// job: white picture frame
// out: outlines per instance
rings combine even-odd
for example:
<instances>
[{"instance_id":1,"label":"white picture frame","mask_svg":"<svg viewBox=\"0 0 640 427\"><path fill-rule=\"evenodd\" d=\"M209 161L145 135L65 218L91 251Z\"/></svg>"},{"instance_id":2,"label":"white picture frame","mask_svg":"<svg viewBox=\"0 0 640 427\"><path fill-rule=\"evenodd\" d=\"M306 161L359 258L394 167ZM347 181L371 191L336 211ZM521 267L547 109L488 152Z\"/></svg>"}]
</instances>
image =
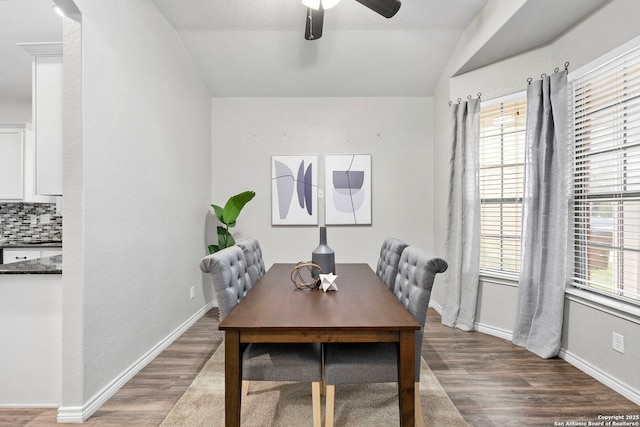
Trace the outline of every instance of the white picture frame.
<instances>
[{"instance_id":1,"label":"white picture frame","mask_svg":"<svg viewBox=\"0 0 640 427\"><path fill-rule=\"evenodd\" d=\"M370 225L372 221L371 182L371 154L333 154L325 156L325 225Z\"/></svg>"},{"instance_id":2,"label":"white picture frame","mask_svg":"<svg viewBox=\"0 0 640 427\"><path fill-rule=\"evenodd\" d=\"M317 205L318 197L318 155L279 155L271 157L272 205L272 225L318 225L318 209Z\"/></svg>"}]
</instances>

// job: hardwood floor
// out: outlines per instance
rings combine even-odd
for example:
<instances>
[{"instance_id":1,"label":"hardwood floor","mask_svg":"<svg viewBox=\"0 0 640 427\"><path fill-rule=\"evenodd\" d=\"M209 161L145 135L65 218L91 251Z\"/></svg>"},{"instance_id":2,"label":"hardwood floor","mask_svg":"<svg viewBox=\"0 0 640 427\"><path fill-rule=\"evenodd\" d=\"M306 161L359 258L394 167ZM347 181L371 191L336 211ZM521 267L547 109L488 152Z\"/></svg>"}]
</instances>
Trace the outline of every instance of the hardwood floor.
<instances>
[{"instance_id":1,"label":"hardwood floor","mask_svg":"<svg viewBox=\"0 0 640 427\"><path fill-rule=\"evenodd\" d=\"M625 415L640 416L640 407L559 358L545 360L506 340L475 332L466 332L441 325L438 313L429 308L422 354L443 387L465 420L475 426L543 426L576 425L580 421L596 423L600 421L599 415Z\"/></svg>"},{"instance_id":2,"label":"hardwood floor","mask_svg":"<svg viewBox=\"0 0 640 427\"><path fill-rule=\"evenodd\" d=\"M429 308L422 354L434 373L464 418L473 426L551 426L586 421L597 422L599 415L640 415L640 407L560 359L544 360L505 340L475 332L465 332L442 326L437 312ZM217 310L213 309L131 380L82 425L91 426L158 426L187 388L223 339L223 333L217 330ZM20 427L62 426L66 424L56 424L56 411L52 409L0 409L0 427Z\"/></svg>"}]
</instances>

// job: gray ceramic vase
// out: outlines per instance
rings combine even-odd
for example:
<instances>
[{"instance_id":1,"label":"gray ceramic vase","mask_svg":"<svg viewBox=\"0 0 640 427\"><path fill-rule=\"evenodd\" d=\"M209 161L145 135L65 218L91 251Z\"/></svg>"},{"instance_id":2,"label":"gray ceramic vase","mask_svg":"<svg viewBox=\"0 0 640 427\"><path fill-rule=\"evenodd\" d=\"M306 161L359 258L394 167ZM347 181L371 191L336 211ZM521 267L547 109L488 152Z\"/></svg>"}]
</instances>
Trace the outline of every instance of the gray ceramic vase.
<instances>
[{"instance_id":1,"label":"gray ceramic vase","mask_svg":"<svg viewBox=\"0 0 640 427\"><path fill-rule=\"evenodd\" d=\"M327 240L326 227L322 226L320 229L320 244L312 253L312 262L320 266L322 275L323 274L335 273L335 253L327 244ZM312 272L312 276L317 279L320 272L315 267Z\"/></svg>"}]
</instances>

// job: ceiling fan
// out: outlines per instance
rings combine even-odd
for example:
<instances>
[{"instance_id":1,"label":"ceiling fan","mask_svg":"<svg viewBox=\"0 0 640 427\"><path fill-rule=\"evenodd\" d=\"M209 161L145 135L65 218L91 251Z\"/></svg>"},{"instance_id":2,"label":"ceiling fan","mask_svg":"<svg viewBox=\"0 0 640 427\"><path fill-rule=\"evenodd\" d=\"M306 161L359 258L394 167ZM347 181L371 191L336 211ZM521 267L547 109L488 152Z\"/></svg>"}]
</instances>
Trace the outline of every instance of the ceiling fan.
<instances>
[{"instance_id":1,"label":"ceiling fan","mask_svg":"<svg viewBox=\"0 0 640 427\"><path fill-rule=\"evenodd\" d=\"M310 40L315 40L321 37L323 27L324 11L336 5L341 0L302 0L302 2L307 8L305 35L305 39ZM401 0L355 0L386 18L391 18L397 13L401 6Z\"/></svg>"}]
</instances>

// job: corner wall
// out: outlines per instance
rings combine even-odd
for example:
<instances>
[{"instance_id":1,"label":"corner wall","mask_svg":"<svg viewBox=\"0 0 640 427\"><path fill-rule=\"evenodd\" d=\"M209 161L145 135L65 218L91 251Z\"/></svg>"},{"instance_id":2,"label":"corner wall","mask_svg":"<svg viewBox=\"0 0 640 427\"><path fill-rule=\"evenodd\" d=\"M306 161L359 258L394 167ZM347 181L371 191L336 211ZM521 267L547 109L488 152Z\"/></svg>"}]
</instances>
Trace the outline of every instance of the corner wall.
<instances>
[{"instance_id":1,"label":"corner wall","mask_svg":"<svg viewBox=\"0 0 640 427\"><path fill-rule=\"evenodd\" d=\"M73 139L65 139L64 310L63 399L58 421L82 422L130 377L182 326L208 305L212 293L203 284L198 264L204 254L203 229L210 193L211 112L210 96L173 28L149 1L114 0L107 2L75 0L82 13L82 71L74 86L81 91L74 124L65 122L65 134L71 126ZM195 287L195 298L190 298L190 287Z\"/></svg>"},{"instance_id":2,"label":"corner wall","mask_svg":"<svg viewBox=\"0 0 640 427\"><path fill-rule=\"evenodd\" d=\"M557 67L562 68L565 62L570 62L569 72L583 66L611 50L640 35L640 29L633 20L640 15L640 2L632 0L614 0L550 45L457 77L451 77L453 66L442 77L434 98L435 134L436 141L444 143L448 141L447 116L447 101L482 91L484 101L526 89L527 78L551 73ZM634 314L629 315L613 307L616 303L604 303L591 293L572 290L565 296L565 315L561 357L640 405L640 367L636 362L640 350L640 309L630 307ZM510 340L515 320L515 308L517 304L517 284L496 280L481 280L475 329ZM446 191L436 194L435 230L436 240L444 247L446 224ZM436 181L447 185L449 146L436 150ZM612 350L611 339L612 331L625 335L626 354L620 354ZM432 300L437 307L444 305L444 288L434 289ZM466 50L460 47L452 62ZM464 36L472 38L472 33Z\"/></svg>"}]
</instances>

